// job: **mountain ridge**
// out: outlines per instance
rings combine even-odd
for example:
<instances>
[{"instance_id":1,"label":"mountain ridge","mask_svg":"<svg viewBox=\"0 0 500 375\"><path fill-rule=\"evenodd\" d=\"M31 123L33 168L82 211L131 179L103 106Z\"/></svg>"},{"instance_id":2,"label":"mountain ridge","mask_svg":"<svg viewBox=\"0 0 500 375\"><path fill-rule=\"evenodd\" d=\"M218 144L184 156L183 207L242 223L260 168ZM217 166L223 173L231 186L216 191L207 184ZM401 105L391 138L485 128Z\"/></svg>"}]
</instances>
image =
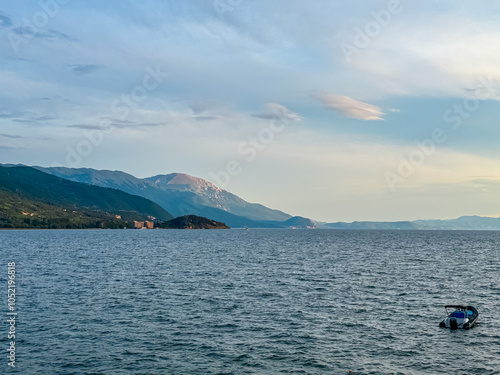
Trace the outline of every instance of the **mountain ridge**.
<instances>
[{"instance_id":1,"label":"mountain ridge","mask_svg":"<svg viewBox=\"0 0 500 375\"><path fill-rule=\"evenodd\" d=\"M500 230L500 218L490 217L486 217L475 215L465 215L455 219L438 219L424 220L402 221L387 222L367 221L356 221L349 223L344 222L328 223L321 223L317 226L321 229L372 230Z\"/></svg>"},{"instance_id":2,"label":"mountain ridge","mask_svg":"<svg viewBox=\"0 0 500 375\"><path fill-rule=\"evenodd\" d=\"M182 173L161 174L141 179L122 171L99 170L88 168L81 168L75 169L63 167L33 167L43 172L52 174L68 180L104 187L109 187L146 198L158 204L176 217L188 215L196 215L225 223L231 227L236 228L246 227L253 228L287 228L385 230L500 230L500 218L472 215L446 220L380 221L363 221L327 223L290 215L281 211L271 209L257 203L250 203L231 193L220 188L208 181Z\"/></svg>"},{"instance_id":3,"label":"mountain ridge","mask_svg":"<svg viewBox=\"0 0 500 375\"><path fill-rule=\"evenodd\" d=\"M109 187L121 190L131 194L138 195L155 202L175 216L194 215L202 216L225 223L231 227L288 227L284 222L292 218L293 216L278 210L272 209L257 203L250 203L232 193L228 192L205 180L182 173L161 174L141 179L121 171L97 170L89 168L45 167L34 166L36 169L70 180L105 187Z\"/></svg>"}]
</instances>

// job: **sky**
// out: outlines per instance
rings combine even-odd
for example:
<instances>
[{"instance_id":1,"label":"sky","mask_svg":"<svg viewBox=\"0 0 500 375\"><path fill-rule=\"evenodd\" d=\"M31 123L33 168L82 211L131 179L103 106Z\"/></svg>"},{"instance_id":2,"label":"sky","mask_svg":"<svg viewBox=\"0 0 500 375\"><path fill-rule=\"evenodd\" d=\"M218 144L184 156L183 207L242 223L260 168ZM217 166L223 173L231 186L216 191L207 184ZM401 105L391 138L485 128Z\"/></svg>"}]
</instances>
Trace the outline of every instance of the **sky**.
<instances>
[{"instance_id":1,"label":"sky","mask_svg":"<svg viewBox=\"0 0 500 375\"><path fill-rule=\"evenodd\" d=\"M9 2L0 4L0 163L121 170L140 177L177 172L190 174L210 181L248 201L320 221L448 219L465 215L500 216L500 48L500 4L496 1L384 1L372 0L338 1L261 0L111 1L44 0Z\"/></svg>"}]
</instances>

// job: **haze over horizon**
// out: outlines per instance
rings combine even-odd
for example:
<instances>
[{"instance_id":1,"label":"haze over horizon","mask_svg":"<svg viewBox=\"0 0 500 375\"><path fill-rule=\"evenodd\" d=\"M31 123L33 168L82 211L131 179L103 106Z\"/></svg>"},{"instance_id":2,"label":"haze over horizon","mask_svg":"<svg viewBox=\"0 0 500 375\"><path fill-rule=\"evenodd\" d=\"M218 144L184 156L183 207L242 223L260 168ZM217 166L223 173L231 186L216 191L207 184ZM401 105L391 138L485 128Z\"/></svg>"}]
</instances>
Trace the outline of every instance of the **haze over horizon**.
<instances>
[{"instance_id":1,"label":"haze over horizon","mask_svg":"<svg viewBox=\"0 0 500 375\"><path fill-rule=\"evenodd\" d=\"M500 52L494 46L500 44L499 3L492 1L359 1L355 3L241 0L189 1L70 2L43 0L39 3L4 3L0 7L0 163L121 170L140 178L177 172L206 179L248 201L320 221L450 219L465 215L500 216L500 129L496 124L500 107Z\"/></svg>"}]
</instances>

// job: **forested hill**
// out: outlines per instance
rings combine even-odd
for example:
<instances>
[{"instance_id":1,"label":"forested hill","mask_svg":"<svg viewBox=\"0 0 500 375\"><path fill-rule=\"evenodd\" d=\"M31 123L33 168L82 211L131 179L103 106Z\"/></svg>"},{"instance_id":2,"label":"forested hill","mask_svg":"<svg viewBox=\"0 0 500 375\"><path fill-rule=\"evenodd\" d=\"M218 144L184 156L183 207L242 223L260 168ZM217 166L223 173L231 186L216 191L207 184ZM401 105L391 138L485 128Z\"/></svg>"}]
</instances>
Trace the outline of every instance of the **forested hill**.
<instances>
[{"instance_id":1,"label":"forested hill","mask_svg":"<svg viewBox=\"0 0 500 375\"><path fill-rule=\"evenodd\" d=\"M145 220L154 218L165 221L170 220L174 217L157 204L145 198L129 194L119 190L94 186L71 181L45 173L30 167L21 166L17 167L6 167L0 166L0 227L15 228L68 228L119 227L124 225L125 221L138 220Z\"/></svg>"}]
</instances>

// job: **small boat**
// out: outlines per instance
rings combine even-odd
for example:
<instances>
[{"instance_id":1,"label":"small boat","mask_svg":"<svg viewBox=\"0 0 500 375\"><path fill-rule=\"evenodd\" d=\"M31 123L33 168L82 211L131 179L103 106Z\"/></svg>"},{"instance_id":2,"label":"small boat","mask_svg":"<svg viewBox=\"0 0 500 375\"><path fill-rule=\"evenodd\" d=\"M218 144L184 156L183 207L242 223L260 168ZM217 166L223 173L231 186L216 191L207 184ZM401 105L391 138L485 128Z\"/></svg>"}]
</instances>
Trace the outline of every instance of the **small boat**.
<instances>
[{"instance_id":1,"label":"small boat","mask_svg":"<svg viewBox=\"0 0 500 375\"><path fill-rule=\"evenodd\" d=\"M440 327L447 328L451 328L452 330L461 329L468 329L473 327L477 323L479 315L476 308L472 306L450 305L446 305L445 308L447 316L444 320L440 322ZM449 309L453 309L450 313Z\"/></svg>"}]
</instances>

